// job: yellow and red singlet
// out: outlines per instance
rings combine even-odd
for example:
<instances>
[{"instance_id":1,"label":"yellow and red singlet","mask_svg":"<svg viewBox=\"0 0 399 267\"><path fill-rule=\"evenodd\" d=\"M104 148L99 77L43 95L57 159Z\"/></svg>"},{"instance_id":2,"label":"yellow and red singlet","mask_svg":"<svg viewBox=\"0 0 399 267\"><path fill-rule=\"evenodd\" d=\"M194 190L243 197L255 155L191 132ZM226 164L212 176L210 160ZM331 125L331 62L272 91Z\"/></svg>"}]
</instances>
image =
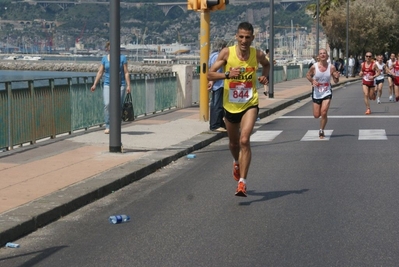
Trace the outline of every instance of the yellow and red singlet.
<instances>
[{"instance_id":1,"label":"yellow and red singlet","mask_svg":"<svg viewBox=\"0 0 399 267\"><path fill-rule=\"evenodd\" d=\"M258 67L258 63L256 57L256 49L250 46L250 55L248 60L244 61L240 60L237 56L235 45L229 48L229 56L225 67L225 71L231 70L233 68L240 68L240 75L236 78L225 79L224 84L223 105L226 110L231 113L239 113L247 109L252 106L258 105L258 94L256 88L257 79L256 75L256 71Z\"/></svg>"}]
</instances>

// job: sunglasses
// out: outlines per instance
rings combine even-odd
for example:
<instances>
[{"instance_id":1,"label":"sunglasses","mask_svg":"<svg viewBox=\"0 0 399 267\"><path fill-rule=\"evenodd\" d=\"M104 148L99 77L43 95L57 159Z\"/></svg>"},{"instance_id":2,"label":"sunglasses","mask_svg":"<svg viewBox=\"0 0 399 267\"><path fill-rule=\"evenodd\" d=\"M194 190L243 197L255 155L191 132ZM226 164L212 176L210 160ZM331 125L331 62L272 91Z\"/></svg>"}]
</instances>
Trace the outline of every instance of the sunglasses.
<instances>
[{"instance_id":1,"label":"sunglasses","mask_svg":"<svg viewBox=\"0 0 399 267\"><path fill-rule=\"evenodd\" d=\"M367 55L364 57L371 57L371 55Z\"/></svg>"}]
</instances>

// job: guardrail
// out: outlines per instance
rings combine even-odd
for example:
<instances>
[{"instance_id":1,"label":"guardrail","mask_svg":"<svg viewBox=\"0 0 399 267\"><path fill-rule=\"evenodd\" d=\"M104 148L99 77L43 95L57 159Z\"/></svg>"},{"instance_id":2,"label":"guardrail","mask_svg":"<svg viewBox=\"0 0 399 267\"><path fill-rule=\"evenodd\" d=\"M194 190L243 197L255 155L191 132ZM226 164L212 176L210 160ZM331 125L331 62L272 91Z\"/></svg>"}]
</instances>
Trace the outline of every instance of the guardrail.
<instances>
[{"instance_id":1,"label":"guardrail","mask_svg":"<svg viewBox=\"0 0 399 267\"><path fill-rule=\"evenodd\" d=\"M87 130L91 127L100 127L104 124L102 91L102 85L98 85L98 89L91 93L90 89L95 77L95 73L93 76L15 81L0 82L0 126L0 149L10 150L16 147L35 143L39 140L47 138L54 138L58 135L65 134L70 134L78 130ZM189 65L174 65L172 73L148 74L131 74L131 86L133 98L134 111L136 117L144 116L176 108L183 108L199 104L199 83L200 75L194 71L194 67ZM274 83L303 77L302 65L288 67L282 66L276 66L274 70ZM259 83L258 88L263 87ZM259 75L262 70L258 70Z\"/></svg>"},{"instance_id":2,"label":"guardrail","mask_svg":"<svg viewBox=\"0 0 399 267\"><path fill-rule=\"evenodd\" d=\"M94 126L100 126L104 123L103 98L103 90L102 85L98 85L97 90L91 93L90 88L93 83L95 75L87 77L79 77L29 80L21 81L11 81L0 83L0 124L4 127L0 127L0 149L10 150L17 146L35 143L39 140L46 138L54 138L58 135L66 133L70 134L78 130L87 129ZM131 75L131 85L135 112L135 116L143 116L170 109L177 108L176 82L177 78L176 73L164 73L151 75Z\"/></svg>"}]
</instances>

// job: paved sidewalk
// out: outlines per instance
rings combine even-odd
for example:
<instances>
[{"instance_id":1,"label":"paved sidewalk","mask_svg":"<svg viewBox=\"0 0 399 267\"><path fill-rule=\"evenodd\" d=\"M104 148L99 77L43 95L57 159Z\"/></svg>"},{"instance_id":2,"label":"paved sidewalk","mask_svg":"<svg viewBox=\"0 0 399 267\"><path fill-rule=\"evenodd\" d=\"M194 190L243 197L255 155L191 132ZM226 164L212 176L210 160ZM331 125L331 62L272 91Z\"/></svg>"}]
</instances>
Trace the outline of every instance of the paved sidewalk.
<instances>
[{"instance_id":1,"label":"paved sidewalk","mask_svg":"<svg viewBox=\"0 0 399 267\"><path fill-rule=\"evenodd\" d=\"M34 145L16 149L12 151L0 153L0 246L32 232L38 228L58 219L79 208L152 173L175 160L226 136L226 134L209 131L209 122L203 122L199 120L199 107L191 107L145 117L122 125L122 140L124 153L109 153L109 135L105 135L102 129L97 128L89 131L38 143ZM259 117L263 118L287 107L302 99L310 98L311 86L305 78L274 84L274 99L263 96L263 90L259 90L260 99L259 104L260 110ZM336 87L350 81L359 79L341 77L340 82Z\"/></svg>"}]
</instances>

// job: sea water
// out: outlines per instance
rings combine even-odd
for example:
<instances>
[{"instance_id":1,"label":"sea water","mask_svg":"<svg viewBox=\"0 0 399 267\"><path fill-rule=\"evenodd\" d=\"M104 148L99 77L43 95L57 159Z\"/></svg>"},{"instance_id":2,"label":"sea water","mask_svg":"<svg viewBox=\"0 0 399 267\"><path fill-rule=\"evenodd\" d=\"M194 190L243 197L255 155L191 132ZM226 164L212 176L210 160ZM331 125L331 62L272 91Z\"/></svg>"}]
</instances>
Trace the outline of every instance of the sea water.
<instances>
[{"instance_id":1,"label":"sea water","mask_svg":"<svg viewBox=\"0 0 399 267\"><path fill-rule=\"evenodd\" d=\"M37 71L15 70L0 70L0 90L4 90L5 86L4 82L9 81L13 81L12 85L12 89L27 88L27 82L17 82L19 81L34 80L43 79L36 82L35 81L35 85L48 85L48 79L52 78L54 79L74 77L91 77L97 74L94 72L80 72L58 71Z\"/></svg>"}]
</instances>

